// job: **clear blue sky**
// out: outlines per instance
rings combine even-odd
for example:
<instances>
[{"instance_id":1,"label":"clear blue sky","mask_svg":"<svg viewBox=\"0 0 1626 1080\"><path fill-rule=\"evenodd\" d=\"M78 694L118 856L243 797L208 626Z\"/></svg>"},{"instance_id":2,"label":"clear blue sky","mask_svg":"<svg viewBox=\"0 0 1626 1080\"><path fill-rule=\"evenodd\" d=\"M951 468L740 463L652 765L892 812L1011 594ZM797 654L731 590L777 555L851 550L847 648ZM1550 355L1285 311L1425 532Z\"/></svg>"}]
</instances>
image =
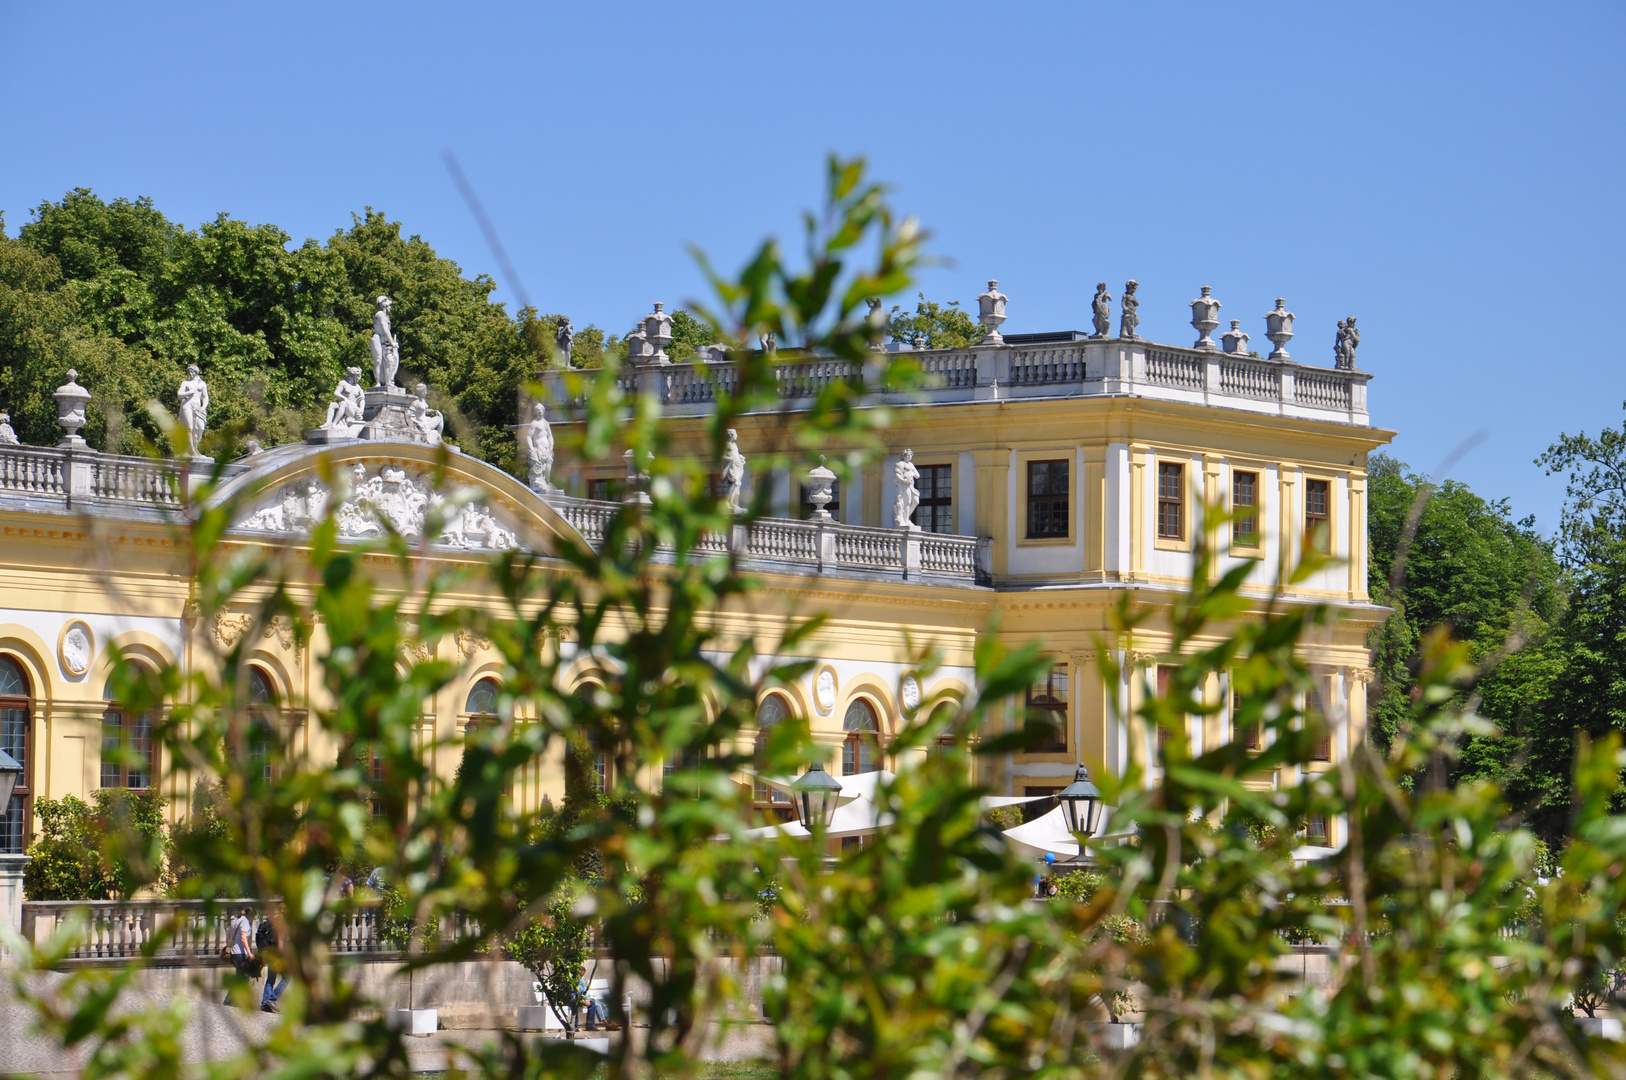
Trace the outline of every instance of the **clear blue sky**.
<instances>
[{"instance_id":1,"label":"clear blue sky","mask_svg":"<svg viewBox=\"0 0 1626 1080\"><path fill-rule=\"evenodd\" d=\"M703 287L683 247L692 240L732 267L769 231L794 240L797 211L815 202L825 152L864 153L955 265L930 271L923 286L932 299L970 301L991 276L1011 298L1007 332L1085 327L1094 282L1141 281L1143 333L1178 344L1192 338L1187 303L1205 283L1258 342L1264 313L1281 294L1299 317L1295 359L1327 365L1337 318L1359 316L1374 422L1401 431L1394 452L1427 470L1478 431L1487 435L1453 474L1551 529L1563 490L1531 461L1559 433L1619 424L1626 391L1622 178L1626 11L1620 4L1046 4L432 5L403 4L145 5L6 4L0 10L0 206L13 230L39 202L84 185L106 197L150 195L167 215L193 226L219 212L323 238L367 205L383 209L473 273L497 268L440 161L443 148L460 156L538 306L620 331L658 299L677 305Z\"/></svg>"}]
</instances>

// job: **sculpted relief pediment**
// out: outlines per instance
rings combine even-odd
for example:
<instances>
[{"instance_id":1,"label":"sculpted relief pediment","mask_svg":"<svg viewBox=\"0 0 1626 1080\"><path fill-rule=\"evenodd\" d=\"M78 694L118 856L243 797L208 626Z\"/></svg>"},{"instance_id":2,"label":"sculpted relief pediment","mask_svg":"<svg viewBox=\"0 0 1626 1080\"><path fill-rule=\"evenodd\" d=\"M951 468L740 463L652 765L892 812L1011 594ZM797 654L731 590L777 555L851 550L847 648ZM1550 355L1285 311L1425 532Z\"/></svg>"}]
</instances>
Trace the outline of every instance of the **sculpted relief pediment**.
<instances>
[{"instance_id":1,"label":"sculpted relief pediment","mask_svg":"<svg viewBox=\"0 0 1626 1080\"><path fill-rule=\"evenodd\" d=\"M306 534L331 511L342 537L361 539L382 536L391 528L409 538L420 538L432 521L439 531L434 543L454 549L494 551L521 548L512 522L501 520L479 496L468 497L473 488L445 494L433 487L427 470L395 463L355 462L342 471L345 481L334 492L317 476L306 472L266 491L253 510L238 520L234 527L244 531L286 534Z\"/></svg>"}]
</instances>

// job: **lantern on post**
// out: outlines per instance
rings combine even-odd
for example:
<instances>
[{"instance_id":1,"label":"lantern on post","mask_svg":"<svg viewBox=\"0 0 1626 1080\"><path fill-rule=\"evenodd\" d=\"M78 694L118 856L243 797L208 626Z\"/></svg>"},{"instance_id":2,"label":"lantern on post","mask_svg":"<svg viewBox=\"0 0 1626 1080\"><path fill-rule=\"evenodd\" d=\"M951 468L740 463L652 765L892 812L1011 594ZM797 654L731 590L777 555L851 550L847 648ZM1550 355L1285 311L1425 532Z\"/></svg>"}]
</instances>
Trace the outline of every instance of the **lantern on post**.
<instances>
[{"instance_id":1,"label":"lantern on post","mask_svg":"<svg viewBox=\"0 0 1626 1080\"><path fill-rule=\"evenodd\" d=\"M1092 836L1099 825L1103 806L1099 789L1090 781L1087 768L1079 763L1073 782L1057 794L1068 830L1075 835Z\"/></svg>"},{"instance_id":2,"label":"lantern on post","mask_svg":"<svg viewBox=\"0 0 1626 1080\"><path fill-rule=\"evenodd\" d=\"M9 810L12 796L15 788L22 776L24 766L4 750L0 750L0 816L5 815Z\"/></svg>"},{"instance_id":3,"label":"lantern on post","mask_svg":"<svg viewBox=\"0 0 1626 1080\"><path fill-rule=\"evenodd\" d=\"M828 828L832 822L842 789L839 781L827 773L821 763L815 761L805 774L791 784L804 825L811 831L816 827Z\"/></svg>"}]
</instances>

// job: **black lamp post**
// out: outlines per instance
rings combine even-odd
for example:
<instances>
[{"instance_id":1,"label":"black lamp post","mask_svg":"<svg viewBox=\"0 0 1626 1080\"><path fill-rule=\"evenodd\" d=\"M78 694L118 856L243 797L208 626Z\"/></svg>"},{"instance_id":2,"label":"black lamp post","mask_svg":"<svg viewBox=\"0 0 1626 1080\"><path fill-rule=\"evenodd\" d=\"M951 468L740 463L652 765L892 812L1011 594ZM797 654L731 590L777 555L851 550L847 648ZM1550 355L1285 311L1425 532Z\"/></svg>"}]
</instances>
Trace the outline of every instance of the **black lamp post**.
<instances>
[{"instance_id":1,"label":"black lamp post","mask_svg":"<svg viewBox=\"0 0 1626 1080\"><path fill-rule=\"evenodd\" d=\"M828 774L821 763L815 762L805 773L790 785L797 800L803 824L811 833L817 825L827 828L831 825L841 791L841 783Z\"/></svg>"},{"instance_id":2,"label":"black lamp post","mask_svg":"<svg viewBox=\"0 0 1626 1080\"><path fill-rule=\"evenodd\" d=\"M1103 806L1099 789L1090 781L1087 768L1079 763L1073 782L1059 792L1058 797L1068 829L1072 833L1086 838L1093 835L1100 822L1100 817Z\"/></svg>"}]
</instances>

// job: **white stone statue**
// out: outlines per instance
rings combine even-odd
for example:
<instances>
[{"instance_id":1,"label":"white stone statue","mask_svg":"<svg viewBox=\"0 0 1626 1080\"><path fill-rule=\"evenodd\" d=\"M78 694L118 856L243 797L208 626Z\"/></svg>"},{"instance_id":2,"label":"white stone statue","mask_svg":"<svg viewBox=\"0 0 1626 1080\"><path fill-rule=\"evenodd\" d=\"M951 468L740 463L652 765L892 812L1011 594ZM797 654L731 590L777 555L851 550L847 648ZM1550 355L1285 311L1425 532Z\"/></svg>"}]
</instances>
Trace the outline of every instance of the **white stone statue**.
<instances>
[{"instance_id":1,"label":"white stone statue","mask_svg":"<svg viewBox=\"0 0 1626 1080\"><path fill-rule=\"evenodd\" d=\"M210 399L207 385L200 375L198 365L192 364L187 366L187 377L178 388L180 421L187 430L188 440L188 458L200 457L200 443L206 429Z\"/></svg>"},{"instance_id":2,"label":"white stone statue","mask_svg":"<svg viewBox=\"0 0 1626 1080\"><path fill-rule=\"evenodd\" d=\"M393 303L388 296L379 296L373 323L373 334L370 344L376 386L392 391L397 389L394 378L399 366L399 345L392 333L389 312Z\"/></svg>"},{"instance_id":3,"label":"white stone statue","mask_svg":"<svg viewBox=\"0 0 1626 1080\"><path fill-rule=\"evenodd\" d=\"M345 377L336 387L333 394L334 400L330 403L323 429L340 433L346 437L353 437L364 422L365 392L360 385L362 370L358 367L349 367Z\"/></svg>"},{"instance_id":4,"label":"white stone statue","mask_svg":"<svg viewBox=\"0 0 1626 1080\"><path fill-rule=\"evenodd\" d=\"M725 503L731 512L738 514L745 513L741 501L746 462L737 444L737 429L727 429L727 441L721 464L721 475L722 493Z\"/></svg>"},{"instance_id":5,"label":"white stone statue","mask_svg":"<svg viewBox=\"0 0 1626 1080\"><path fill-rule=\"evenodd\" d=\"M551 471L555 458L554 442L551 427L545 417L545 406L543 402L536 402L533 407L533 418L528 426L529 474L530 486L535 492L546 493L555 490L551 482Z\"/></svg>"},{"instance_id":6,"label":"white stone statue","mask_svg":"<svg viewBox=\"0 0 1626 1080\"><path fill-rule=\"evenodd\" d=\"M919 504L920 498L916 483L920 475L919 469L913 464L913 449L905 449L902 458L895 467L896 498L894 508L894 527L916 531L920 528L910 520Z\"/></svg>"},{"instance_id":7,"label":"white stone statue","mask_svg":"<svg viewBox=\"0 0 1626 1080\"><path fill-rule=\"evenodd\" d=\"M429 407L427 400L427 386L421 382L414 387L414 397L408 408L408 415L411 422L425 437L429 445L439 445L443 436L445 419L442 413Z\"/></svg>"},{"instance_id":8,"label":"white stone statue","mask_svg":"<svg viewBox=\"0 0 1626 1080\"><path fill-rule=\"evenodd\" d=\"M19 440L10 424L10 413L0 412L0 445L20 445Z\"/></svg>"}]
</instances>

